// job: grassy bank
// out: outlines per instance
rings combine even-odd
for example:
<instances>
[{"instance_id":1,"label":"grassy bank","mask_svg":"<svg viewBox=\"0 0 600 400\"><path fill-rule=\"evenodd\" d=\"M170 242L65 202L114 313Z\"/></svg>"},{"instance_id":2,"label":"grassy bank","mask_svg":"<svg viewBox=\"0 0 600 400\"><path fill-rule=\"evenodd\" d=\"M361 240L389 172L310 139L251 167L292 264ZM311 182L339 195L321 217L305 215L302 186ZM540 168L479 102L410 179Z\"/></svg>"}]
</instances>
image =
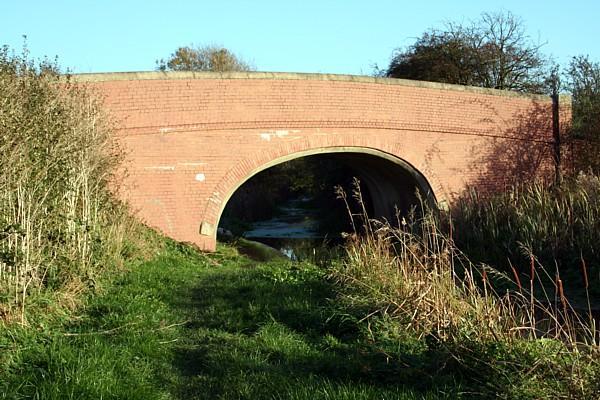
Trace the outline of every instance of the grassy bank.
<instances>
[{"instance_id":1,"label":"grassy bank","mask_svg":"<svg viewBox=\"0 0 600 400\"><path fill-rule=\"evenodd\" d=\"M140 399L196 398L267 399L455 398L461 387L452 379L439 380L420 374L423 361L409 368L369 340L366 329L335 303L335 286L325 278L322 270L310 265L285 262L258 263L238 254L236 250L225 246L214 255L201 255L186 246L169 243L154 260L134 266L111 281L99 282L98 292L88 296L76 314L40 318L35 326L5 325L0 329L0 398L81 399L115 398Z\"/></svg>"},{"instance_id":2,"label":"grassy bank","mask_svg":"<svg viewBox=\"0 0 600 400\"><path fill-rule=\"evenodd\" d=\"M430 320L428 335L411 325L389 306L384 312L379 306L385 303L355 284L332 279L339 271L280 260L260 263L239 254L235 248L222 246L216 254L204 255L187 246L168 242L153 260L133 265L110 280L99 281L97 291L88 295L76 313L40 317L34 326L5 325L0 328L0 398L79 399L115 398L134 399L329 399L515 398L530 399L563 397L593 399L598 392L598 372L585 351L574 353L557 341L547 339L500 341L490 337L485 341L480 331L490 331L468 323L455 327L465 334L458 340L440 340L432 326L441 319L423 313L424 307L413 307L414 323Z\"/></svg>"},{"instance_id":3,"label":"grassy bank","mask_svg":"<svg viewBox=\"0 0 600 400\"><path fill-rule=\"evenodd\" d=\"M529 280L520 281L518 272L511 277L487 265L474 264L456 246L451 236L441 231L436 216L430 214L412 224L395 227L376 221L364 221L363 234L347 243L347 257L333 267L330 276L337 283L340 302L369 325L373 343L384 344L391 335L400 350L390 352L400 359L407 357L406 343L417 343L427 354L436 353L436 377L451 377L451 382L460 382L467 393L476 398L537 399L556 399L561 398L594 399L600 398L600 335L589 304L585 310L574 309L565 294L559 272L554 279L531 257Z\"/></svg>"}]
</instances>

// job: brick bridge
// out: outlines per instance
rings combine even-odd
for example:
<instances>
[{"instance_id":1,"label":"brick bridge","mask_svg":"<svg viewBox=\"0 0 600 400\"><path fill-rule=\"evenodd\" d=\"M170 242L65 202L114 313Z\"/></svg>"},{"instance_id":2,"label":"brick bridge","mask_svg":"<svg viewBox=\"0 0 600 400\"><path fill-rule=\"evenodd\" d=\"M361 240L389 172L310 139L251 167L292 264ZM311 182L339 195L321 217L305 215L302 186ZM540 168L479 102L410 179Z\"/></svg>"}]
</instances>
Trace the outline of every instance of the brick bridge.
<instances>
[{"instance_id":1,"label":"brick bridge","mask_svg":"<svg viewBox=\"0 0 600 400\"><path fill-rule=\"evenodd\" d=\"M551 102L548 97L461 86L391 79L336 75L277 73L237 73L144 72L136 73L82 74L74 77L77 82L84 82L103 97L104 104L117 122L117 137L128 153L128 175L122 195L145 222L177 240L193 242L205 250L215 249L218 220L228 200L238 187L255 174L273 165L299 157L317 154L327 154L356 167L371 192L377 214L386 216L393 205L411 201L415 189L441 206L450 203L467 188L473 186L485 190L497 190L512 182L538 176L551 164ZM569 119L570 103L563 102L564 121Z\"/></svg>"}]
</instances>

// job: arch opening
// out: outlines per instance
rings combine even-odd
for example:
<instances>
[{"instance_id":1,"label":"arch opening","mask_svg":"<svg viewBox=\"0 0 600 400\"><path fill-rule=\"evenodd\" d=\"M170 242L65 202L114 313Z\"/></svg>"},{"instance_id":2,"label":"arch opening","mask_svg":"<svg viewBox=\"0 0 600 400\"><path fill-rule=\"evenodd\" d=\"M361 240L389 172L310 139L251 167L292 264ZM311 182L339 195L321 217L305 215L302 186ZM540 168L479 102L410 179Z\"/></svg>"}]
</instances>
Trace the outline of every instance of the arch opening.
<instances>
[{"instance_id":1,"label":"arch opening","mask_svg":"<svg viewBox=\"0 0 600 400\"><path fill-rule=\"evenodd\" d=\"M272 245L281 239L313 239L322 240L326 237L334 243L341 233L351 231L351 221L344 202L336 198L334 187L338 186L346 192L353 213L362 208L352 199L353 179L359 179L365 209L370 218L386 219L394 225L398 213L404 215L423 201L435 208L436 200L430 185L422 174L407 162L387 153L371 149L355 148L330 148L309 152L296 153L276 160L253 171L232 190L222 208L218 220L218 231L227 235L244 236Z\"/></svg>"}]
</instances>

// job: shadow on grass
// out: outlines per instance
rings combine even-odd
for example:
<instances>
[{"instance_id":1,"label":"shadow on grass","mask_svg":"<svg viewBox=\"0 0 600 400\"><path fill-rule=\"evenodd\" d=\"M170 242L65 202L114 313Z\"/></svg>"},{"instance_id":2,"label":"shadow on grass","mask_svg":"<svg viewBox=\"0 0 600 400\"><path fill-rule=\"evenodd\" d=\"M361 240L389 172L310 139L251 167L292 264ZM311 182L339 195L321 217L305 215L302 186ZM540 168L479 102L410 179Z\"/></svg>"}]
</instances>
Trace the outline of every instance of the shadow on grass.
<instances>
[{"instance_id":1,"label":"shadow on grass","mask_svg":"<svg viewBox=\"0 0 600 400\"><path fill-rule=\"evenodd\" d=\"M202 255L183 245L169 245L157 259L137 266L104 284L102 292L89 297L78 315L39 321L35 328L15 326L0 329L0 399L27 398L50 399L109 399L378 399L465 398L553 398L540 396L529 382L535 383L535 374L523 374L518 366L538 363L539 346L533 348L525 343L517 353L511 348L478 344L461 348L460 356L469 364L460 366L442 346L427 340L407 337L401 325L376 318L361 322L335 300L334 288L316 267L286 262L255 263L228 250L210 256ZM546 370L555 364L549 364L539 375L560 384L555 372ZM505 388L517 388L507 395ZM355 315L365 315L364 309Z\"/></svg>"},{"instance_id":2,"label":"shadow on grass","mask_svg":"<svg viewBox=\"0 0 600 400\"><path fill-rule=\"evenodd\" d=\"M231 268L225 267L206 271L191 296L173 298L173 306L189 316L190 321L181 331L181 340L175 348L174 364L184 379L175 385L180 388L178 395L184 398L341 398L424 398L429 392L436 398L444 397L442 393L446 382L431 378L432 374L419 369L420 365L430 367L438 362L432 362L431 354L419 353L420 349L407 349L406 357L401 360L372 345L352 316L341 314L332 307L333 289L316 269L278 264Z\"/></svg>"}]
</instances>

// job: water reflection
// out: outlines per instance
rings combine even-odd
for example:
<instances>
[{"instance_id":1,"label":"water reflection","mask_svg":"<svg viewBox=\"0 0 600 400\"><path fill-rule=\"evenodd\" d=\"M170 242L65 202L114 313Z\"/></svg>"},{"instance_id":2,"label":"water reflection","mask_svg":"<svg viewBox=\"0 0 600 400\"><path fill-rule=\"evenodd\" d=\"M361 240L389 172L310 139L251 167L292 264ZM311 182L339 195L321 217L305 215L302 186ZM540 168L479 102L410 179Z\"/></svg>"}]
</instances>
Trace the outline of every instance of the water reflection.
<instances>
[{"instance_id":1,"label":"water reflection","mask_svg":"<svg viewBox=\"0 0 600 400\"><path fill-rule=\"evenodd\" d=\"M243 233L243 237L265 244L278 250L287 257L295 261L312 261L318 258L322 253L333 245L341 243L341 238L339 234L323 233L323 228L319 223L318 209L314 208L311 197L302 197L289 200L279 207L275 217L267 220L252 223L250 229Z\"/></svg>"},{"instance_id":2,"label":"water reflection","mask_svg":"<svg viewBox=\"0 0 600 400\"><path fill-rule=\"evenodd\" d=\"M317 217L317 210L311 207L311 199L306 197L296 199L292 199L279 207L276 216L268 220L259 221L252 223L252 229L247 231L242 235L246 238L259 241L263 238L291 238L302 239L323 237L319 232L319 223Z\"/></svg>"}]
</instances>

